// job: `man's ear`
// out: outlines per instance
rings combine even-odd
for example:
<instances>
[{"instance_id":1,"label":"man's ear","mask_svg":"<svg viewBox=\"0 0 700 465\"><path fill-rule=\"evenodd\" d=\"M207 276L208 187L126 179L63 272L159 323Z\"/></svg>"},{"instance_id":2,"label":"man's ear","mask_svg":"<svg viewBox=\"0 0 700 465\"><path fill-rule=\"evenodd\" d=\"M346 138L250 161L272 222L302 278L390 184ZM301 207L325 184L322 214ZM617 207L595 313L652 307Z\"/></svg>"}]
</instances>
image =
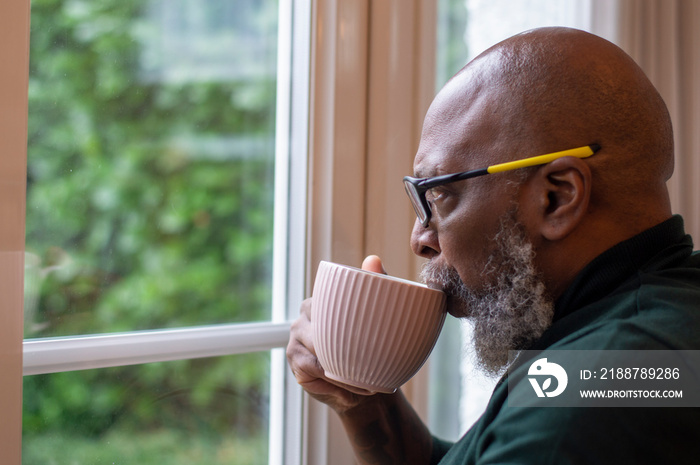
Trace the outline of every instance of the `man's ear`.
<instances>
[{"instance_id":1,"label":"man's ear","mask_svg":"<svg viewBox=\"0 0 700 465\"><path fill-rule=\"evenodd\" d=\"M527 183L527 189L522 193L528 197L522 199L521 205L529 205L528 213L534 221L533 225L544 240L557 241L565 238L574 231L584 218L588 209L591 193L591 183L592 177L590 169L586 163L580 159L573 157L566 157L556 160L540 168Z\"/></svg>"}]
</instances>

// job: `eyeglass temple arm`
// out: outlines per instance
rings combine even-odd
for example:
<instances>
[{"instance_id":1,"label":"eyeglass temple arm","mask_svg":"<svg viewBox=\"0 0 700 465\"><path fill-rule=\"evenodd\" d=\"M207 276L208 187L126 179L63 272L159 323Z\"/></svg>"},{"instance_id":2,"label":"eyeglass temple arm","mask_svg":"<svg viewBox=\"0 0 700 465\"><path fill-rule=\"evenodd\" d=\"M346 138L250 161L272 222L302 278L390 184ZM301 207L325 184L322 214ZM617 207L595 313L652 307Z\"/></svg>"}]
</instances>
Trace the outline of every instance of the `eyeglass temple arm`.
<instances>
[{"instance_id":1,"label":"eyeglass temple arm","mask_svg":"<svg viewBox=\"0 0 700 465\"><path fill-rule=\"evenodd\" d=\"M597 152L601 147L597 144L591 144L591 145L548 154L524 159L489 166L486 170L490 174L528 167L549 163L554 160L562 157L571 156L579 158L586 158Z\"/></svg>"}]
</instances>

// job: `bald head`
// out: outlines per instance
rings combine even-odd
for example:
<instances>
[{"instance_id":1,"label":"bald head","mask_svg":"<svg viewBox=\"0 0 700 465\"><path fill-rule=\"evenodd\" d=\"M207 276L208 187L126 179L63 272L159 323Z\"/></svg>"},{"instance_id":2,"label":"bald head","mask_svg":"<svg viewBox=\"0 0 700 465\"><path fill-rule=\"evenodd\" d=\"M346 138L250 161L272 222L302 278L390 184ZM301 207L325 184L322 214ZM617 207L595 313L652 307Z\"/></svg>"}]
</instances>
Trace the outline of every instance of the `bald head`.
<instances>
[{"instance_id":1,"label":"bald head","mask_svg":"<svg viewBox=\"0 0 700 465\"><path fill-rule=\"evenodd\" d=\"M599 143L604 149L589 161L595 181L592 193L592 205L607 204L613 195L622 210L629 212L632 206L640 210L639 194L655 195L660 203L668 204L665 183L673 172L673 139L670 119L665 104L656 90L633 60L613 43L582 31L564 28L542 28L520 34L495 45L475 59L450 81L436 101L438 108L448 100L462 103L461 109L452 107L452 112L463 115L465 124L473 124L474 108L479 108L478 118L488 118L493 140L498 140L493 162Z\"/></svg>"},{"instance_id":2,"label":"bald head","mask_svg":"<svg viewBox=\"0 0 700 465\"><path fill-rule=\"evenodd\" d=\"M468 64L439 92L427 113L413 171L419 177L460 172L502 162L598 143L602 149L584 160L568 156L540 166L476 179L433 193L432 218L427 228L416 222L412 236L412 249L423 257L452 265L467 288L479 289L484 283L484 271L493 260L486 255L491 246L488 240L500 231L500 220L515 212L515 220L523 232L524 241L533 247L533 268L543 280L547 295L558 297L585 265L610 247L670 218L671 212L666 182L673 172L673 138L669 114L659 94L635 62L613 43L582 31L563 28L543 28L520 34L495 45Z\"/></svg>"}]
</instances>

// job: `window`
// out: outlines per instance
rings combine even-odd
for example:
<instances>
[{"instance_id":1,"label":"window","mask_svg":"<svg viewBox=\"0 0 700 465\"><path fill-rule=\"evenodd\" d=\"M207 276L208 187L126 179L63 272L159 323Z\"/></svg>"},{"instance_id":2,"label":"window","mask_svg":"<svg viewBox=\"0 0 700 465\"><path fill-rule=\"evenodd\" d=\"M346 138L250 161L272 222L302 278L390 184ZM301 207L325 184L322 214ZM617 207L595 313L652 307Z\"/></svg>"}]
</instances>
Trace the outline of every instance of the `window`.
<instances>
[{"instance_id":1,"label":"window","mask_svg":"<svg viewBox=\"0 0 700 465\"><path fill-rule=\"evenodd\" d=\"M119 367L26 376L24 395L24 430L22 462L26 464L77 464L123 463L188 465L193 464L257 464L268 463L270 432L269 406L270 392L270 355L270 351L205 359L185 360Z\"/></svg>"},{"instance_id":2,"label":"window","mask_svg":"<svg viewBox=\"0 0 700 465\"><path fill-rule=\"evenodd\" d=\"M366 254L379 253L393 274L415 279L418 263L406 245L413 214L401 187L401 176L410 171L422 117L433 94L433 72L423 64L433 57L434 10L432 2L414 0L398 3L331 0L322 2L279 1L279 18L290 17L283 11L292 11L293 22L278 21L277 101L291 103L291 111L275 110L275 152L286 146L292 151L287 164L275 164L275 197L272 264L272 306L266 321L217 324L215 320L162 329L159 323L148 322L138 328L113 326L108 333L78 334L78 326L89 321L75 318L73 330L50 328L38 309L29 321L32 337L24 344L24 363L28 378L65 380L82 371L93 379L135 364L147 377L150 367L161 373L187 365L190 374L220 357L237 360L240 354L269 354L255 360L269 360L269 463L353 463L336 418L314 401L302 404L298 387L287 377L281 350L269 348L284 345L289 319L297 309L302 296L308 294L315 263L324 258L357 265ZM0 288L4 297L0 302L0 359L3 369L0 396L6 420L0 428L0 455L5 463L19 463L21 438L22 309L24 262L26 116L29 21L29 1L0 2L0 39L13 47L0 47L4 64L0 89L3 102L0 147L6 156L0 157L0 214ZM133 63L154 60L137 74L143 83L197 81L202 73L158 62L153 56L173 48L172 41L133 56ZM208 137L190 138L184 133L177 140L179 149L204 148L207 163L220 162L220 145ZM33 274L46 271L36 249L28 258L27 296L39 296ZM68 14L83 17L106 3L70 1ZM107 22L80 32L83 39L105 30L124 30L125 24ZM419 377L406 390L409 398L420 399L424 382ZM145 19L152 18L163 4L153 2L144 12ZM148 37L155 28L139 23L137 37ZM59 250L49 263L72 264ZM74 412L87 405L79 398L72 398ZM185 362L187 352L204 358L198 362ZM293 59L285 68L282 49L288 50ZM107 91L124 83L100 81ZM165 224L178 230L182 217ZM305 213L307 186L309 190L309 221ZM78 286L66 297L75 298L84 287ZM105 207L114 199L107 195L99 197ZM206 224L206 215L196 215L200 226ZM308 181L305 155L309 136ZM287 229L279 228L279 218L286 218ZM115 44L108 40L100 43L107 50ZM130 2L122 7L128 12L137 6ZM112 65L108 54L96 57ZM220 67L211 73L226 73ZM310 85L305 77L311 69ZM117 388L109 395L119 397Z\"/></svg>"},{"instance_id":3,"label":"window","mask_svg":"<svg viewBox=\"0 0 700 465\"><path fill-rule=\"evenodd\" d=\"M28 156L25 328L27 337L46 337L212 324L271 320L275 175L275 154L278 21L277 1L193 1L33 1L30 58Z\"/></svg>"},{"instance_id":4,"label":"window","mask_svg":"<svg viewBox=\"0 0 700 465\"><path fill-rule=\"evenodd\" d=\"M23 463L95 463L119 461L146 463L278 463L299 453L300 390L287 380L282 347L286 345L290 317L304 293L305 248L306 132L308 97L309 2L270 1L126 1L32 1L29 95L25 285Z\"/></svg>"}]
</instances>

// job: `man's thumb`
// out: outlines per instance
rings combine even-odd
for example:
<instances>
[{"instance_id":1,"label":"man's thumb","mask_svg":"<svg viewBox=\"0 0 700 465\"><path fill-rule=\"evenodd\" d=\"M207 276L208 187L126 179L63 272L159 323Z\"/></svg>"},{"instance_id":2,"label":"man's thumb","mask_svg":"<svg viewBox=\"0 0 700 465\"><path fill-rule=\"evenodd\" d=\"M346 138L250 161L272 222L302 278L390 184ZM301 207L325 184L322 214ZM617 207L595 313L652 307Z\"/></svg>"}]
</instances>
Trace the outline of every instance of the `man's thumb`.
<instances>
[{"instance_id":1,"label":"man's thumb","mask_svg":"<svg viewBox=\"0 0 700 465\"><path fill-rule=\"evenodd\" d=\"M387 274L379 257L375 255L371 255L366 257L363 262L361 267L363 270L370 271L378 273Z\"/></svg>"}]
</instances>

